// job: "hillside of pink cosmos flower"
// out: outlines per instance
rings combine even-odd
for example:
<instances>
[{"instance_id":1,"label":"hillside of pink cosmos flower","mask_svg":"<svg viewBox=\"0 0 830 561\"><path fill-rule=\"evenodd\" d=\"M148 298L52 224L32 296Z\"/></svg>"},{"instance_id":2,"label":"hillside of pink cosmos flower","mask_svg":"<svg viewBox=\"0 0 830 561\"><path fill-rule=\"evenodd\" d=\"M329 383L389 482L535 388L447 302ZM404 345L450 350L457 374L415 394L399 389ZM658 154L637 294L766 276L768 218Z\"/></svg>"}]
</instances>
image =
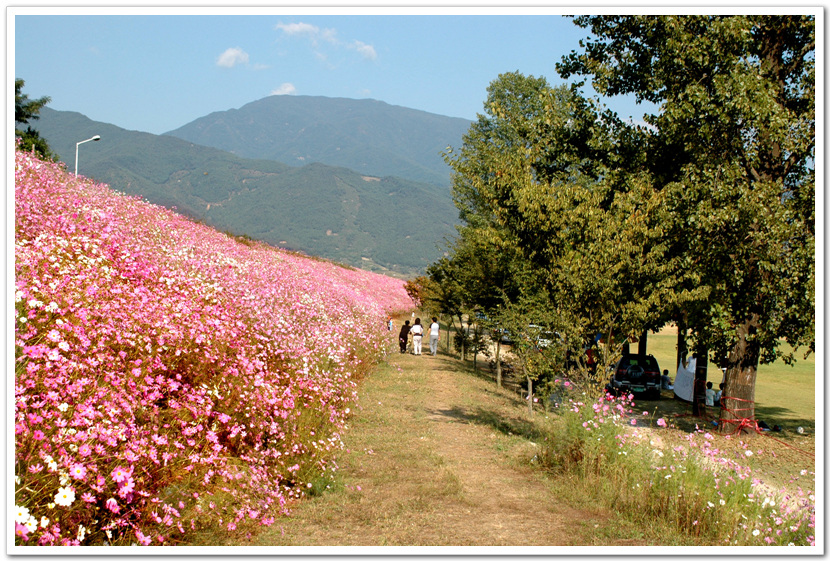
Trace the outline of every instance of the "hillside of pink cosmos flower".
<instances>
[{"instance_id":1,"label":"hillside of pink cosmos flower","mask_svg":"<svg viewBox=\"0 0 830 561\"><path fill-rule=\"evenodd\" d=\"M386 315L411 309L412 303L399 280L298 256L263 245L248 245L170 212L69 173L62 167L17 151L15 158L15 489L14 522L17 545L174 544L189 532L208 525L234 530L242 519L270 525L308 488L337 469L335 457L360 377L366 375L395 342L385 325Z\"/></svg>"}]
</instances>

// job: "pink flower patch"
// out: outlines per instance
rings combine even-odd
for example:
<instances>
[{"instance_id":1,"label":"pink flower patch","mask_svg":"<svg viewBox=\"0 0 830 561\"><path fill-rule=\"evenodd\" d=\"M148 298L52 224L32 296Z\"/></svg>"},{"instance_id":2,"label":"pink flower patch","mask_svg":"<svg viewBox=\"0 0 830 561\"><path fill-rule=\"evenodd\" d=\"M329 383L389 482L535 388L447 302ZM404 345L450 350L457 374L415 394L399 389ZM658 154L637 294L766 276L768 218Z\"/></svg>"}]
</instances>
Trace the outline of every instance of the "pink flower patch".
<instances>
[{"instance_id":1,"label":"pink flower patch","mask_svg":"<svg viewBox=\"0 0 830 561\"><path fill-rule=\"evenodd\" d=\"M122 467L117 467L111 474L111 476L114 481L118 483L121 483L125 481L129 478L131 474L131 470L129 471Z\"/></svg>"}]
</instances>

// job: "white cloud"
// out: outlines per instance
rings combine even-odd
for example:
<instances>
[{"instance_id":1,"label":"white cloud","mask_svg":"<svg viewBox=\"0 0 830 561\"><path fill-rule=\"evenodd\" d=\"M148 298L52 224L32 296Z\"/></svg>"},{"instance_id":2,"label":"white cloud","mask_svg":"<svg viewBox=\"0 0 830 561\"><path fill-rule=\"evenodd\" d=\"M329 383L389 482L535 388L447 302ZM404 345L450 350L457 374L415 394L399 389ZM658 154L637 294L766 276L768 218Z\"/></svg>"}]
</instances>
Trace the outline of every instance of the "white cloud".
<instances>
[{"instance_id":1,"label":"white cloud","mask_svg":"<svg viewBox=\"0 0 830 561\"><path fill-rule=\"evenodd\" d=\"M272 91L269 95L290 95L296 92L296 89L294 85L290 83L283 83L277 88Z\"/></svg>"},{"instance_id":2,"label":"white cloud","mask_svg":"<svg viewBox=\"0 0 830 561\"><path fill-rule=\"evenodd\" d=\"M368 60L375 60L377 57L377 53L374 47L361 41L357 40L347 43L339 40L337 36L337 30L330 28L322 29L314 25L301 22L287 24L281 22L275 25L275 29L280 30L288 36L302 36L307 37L310 41L315 55L320 61L328 61L328 55L320 50L320 43L324 42L338 48L346 48L355 51Z\"/></svg>"},{"instance_id":3,"label":"white cloud","mask_svg":"<svg viewBox=\"0 0 830 561\"><path fill-rule=\"evenodd\" d=\"M218 66L230 68L235 66L238 64L247 64L249 61L249 56L245 51L238 47L230 48L223 52L218 58L216 63Z\"/></svg>"},{"instance_id":4,"label":"white cloud","mask_svg":"<svg viewBox=\"0 0 830 561\"><path fill-rule=\"evenodd\" d=\"M301 35L305 34L314 37L318 35L320 31L319 28L313 25L305 23L296 23L284 24L280 21L274 28L279 29L289 35Z\"/></svg>"},{"instance_id":5,"label":"white cloud","mask_svg":"<svg viewBox=\"0 0 830 561\"><path fill-rule=\"evenodd\" d=\"M374 60L377 58L377 54L373 46L364 43L356 40L349 46L354 49L359 53L365 58L370 60Z\"/></svg>"}]
</instances>

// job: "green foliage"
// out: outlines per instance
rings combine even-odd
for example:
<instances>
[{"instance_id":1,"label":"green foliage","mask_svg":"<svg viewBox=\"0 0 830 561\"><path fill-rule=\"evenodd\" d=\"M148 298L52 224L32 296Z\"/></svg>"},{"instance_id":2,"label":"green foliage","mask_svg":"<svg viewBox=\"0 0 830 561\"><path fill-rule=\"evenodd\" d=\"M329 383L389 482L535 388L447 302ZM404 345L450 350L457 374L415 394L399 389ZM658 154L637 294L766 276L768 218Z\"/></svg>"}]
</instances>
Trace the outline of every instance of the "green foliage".
<instances>
[{"instance_id":1,"label":"green foliage","mask_svg":"<svg viewBox=\"0 0 830 561\"><path fill-rule=\"evenodd\" d=\"M578 94L578 86L550 88L544 79L504 73L489 86L485 112L465 136L463 148L446 156L455 173L452 191L464 224L447 267L461 283L460 300L472 306L494 291L485 281L494 254L506 259L504 270L514 291L501 291L502 309L510 305L518 330L532 321L560 329L569 346L603 332L609 344L604 360L613 358L621 341L674 320L690 327L697 350L711 350L718 365L728 367L726 394L752 402L757 364L780 356L780 342L814 347L815 236L814 231L815 61L814 18L797 16L583 16L574 20L594 34L557 67L564 78L576 74L592 76L594 88L604 95L629 94L660 105L660 113L646 117L648 128L627 123Z\"/></svg>"},{"instance_id":2,"label":"green foliage","mask_svg":"<svg viewBox=\"0 0 830 561\"><path fill-rule=\"evenodd\" d=\"M665 202L668 218L662 238L667 252L683 266L683 275L674 275L673 291L689 295L674 313L692 328L692 337L700 347L711 349L717 363L728 368L726 394L752 401L758 362L769 362L779 356L782 339L794 346L814 346L815 302L815 182L813 165L815 141L815 22L813 16L582 16L574 21L594 33L581 53L573 52L558 67L564 78L576 73L593 77L593 87L604 95L629 94L661 105L660 113L645 118L654 128L640 130L647 174Z\"/></svg>"},{"instance_id":3,"label":"green foliage","mask_svg":"<svg viewBox=\"0 0 830 561\"><path fill-rule=\"evenodd\" d=\"M54 160L56 156L51 151L46 140L41 137L38 131L28 125L24 130L17 128L17 125L27 125L30 120L39 120L39 114L43 107L51 101L49 97L45 96L36 100L30 100L27 94L22 93L22 89L25 84L24 80L17 78L15 82L15 137L20 140L20 146L22 151L33 151L44 159Z\"/></svg>"}]
</instances>

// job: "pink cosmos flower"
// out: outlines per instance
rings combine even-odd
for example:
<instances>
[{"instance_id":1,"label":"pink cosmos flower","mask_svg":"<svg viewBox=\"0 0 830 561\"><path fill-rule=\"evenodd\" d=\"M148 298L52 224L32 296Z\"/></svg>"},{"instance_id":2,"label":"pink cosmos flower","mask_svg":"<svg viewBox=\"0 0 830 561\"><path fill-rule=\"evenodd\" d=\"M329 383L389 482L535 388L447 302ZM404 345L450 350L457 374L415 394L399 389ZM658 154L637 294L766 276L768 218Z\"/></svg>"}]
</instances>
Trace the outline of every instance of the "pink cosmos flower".
<instances>
[{"instance_id":1,"label":"pink cosmos flower","mask_svg":"<svg viewBox=\"0 0 830 561\"><path fill-rule=\"evenodd\" d=\"M25 525L18 523L20 522L15 522L15 535L22 538L24 541L28 541L28 534L29 530Z\"/></svg>"},{"instance_id":2,"label":"pink cosmos flower","mask_svg":"<svg viewBox=\"0 0 830 561\"><path fill-rule=\"evenodd\" d=\"M140 530L136 529L135 532L136 537L138 541L141 545L147 546L151 544L152 542L151 538L142 533Z\"/></svg>"},{"instance_id":3,"label":"pink cosmos flower","mask_svg":"<svg viewBox=\"0 0 830 561\"><path fill-rule=\"evenodd\" d=\"M127 480L131 475L131 471L127 471L124 467L117 467L111 474L111 476L114 481L118 483L121 483Z\"/></svg>"},{"instance_id":4,"label":"pink cosmos flower","mask_svg":"<svg viewBox=\"0 0 830 561\"><path fill-rule=\"evenodd\" d=\"M81 479L85 478L87 470L85 466L81 464L74 464L70 470L70 474L73 478L77 479Z\"/></svg>"},{"instance_id":5,"label":"pink cosmos flower","mask_svg":"<svg viewBox=\"0 0 830 561\"><path fill-rule=\"evenodd\" d=\"M122 498L126 498L128 495L134 491L134 481L130 476L128 479L121 483L119 488L118 493Z\"/></svg>"},{"instance_id":6,"label":"pink cosmos flower","mask_svg":"<svg viewBox=\"0 0 830 561\"><path fill-rule=\"evenodd\" d=\"M666 427L667 425L667 424L664 418L661 418L657 420L657 425L661 427Z\"/></svg>"},{"instance_id":7,"label":"pink cosmos flower","mask_svg":"<svg viewBox=\"0 0 830 561\"><path fill-rule=\"evenodd\" d=\"M105 503L106 508L112 512L117 514L119 512L120 508L115 499L113 498L109 498Z\"/></svg>"},{"instance_id":8,"label":"pink cosmos flower","mask_svg":"<svg viewBox=\"0 0 830 561\"><path fill-rule=\"evenodd\" d=\"M93 452L88 444L84 443L79 447L78 452L82 457L87 457Z\"/></svg>"},{"instance_id":9,"label":"pink cosmos flower","mask_svg":"<svg viewBox=\"0 0 830 561\"><path fill-rule=\"evenodd\" d=\"M34 439L39 441L44 439L45 437L44 433L40 430L35 430L32 435Z\"/></svg>"},{"instance_id":10,"label":"pink cosmos flower","mask_svg":"<svg viewBox=\"0 0 830 561\"><path fill-rule=\"evenodd\" d=\"M86 492L81 497L83 501L89 503L93 503L97 501L96 497L92 493Z\"/></svg>"}]
</instances>

